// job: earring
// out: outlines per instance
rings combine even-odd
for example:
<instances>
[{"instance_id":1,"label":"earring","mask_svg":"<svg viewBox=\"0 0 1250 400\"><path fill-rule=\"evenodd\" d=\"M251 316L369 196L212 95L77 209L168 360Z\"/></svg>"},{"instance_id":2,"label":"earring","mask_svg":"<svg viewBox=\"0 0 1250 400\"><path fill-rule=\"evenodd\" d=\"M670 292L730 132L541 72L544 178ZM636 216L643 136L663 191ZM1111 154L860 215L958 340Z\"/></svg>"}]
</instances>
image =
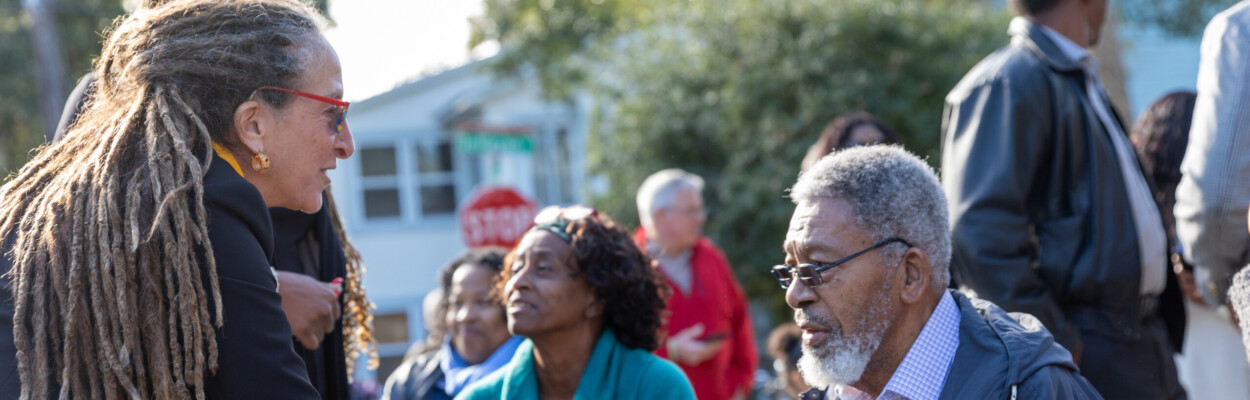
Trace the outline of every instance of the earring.
<instances>
[{"instance_id":1,"label":"earring","mask_svg":"<svg viewBox=\"0 0 1250 400\"><path fill-rule=\"evenodd\" d=\"M263 152L259 152L253 156L252 161L252 169L257 172L263 174L269 169L270 165L270 161L267 155Z\"/></svg>"}]
</instances>

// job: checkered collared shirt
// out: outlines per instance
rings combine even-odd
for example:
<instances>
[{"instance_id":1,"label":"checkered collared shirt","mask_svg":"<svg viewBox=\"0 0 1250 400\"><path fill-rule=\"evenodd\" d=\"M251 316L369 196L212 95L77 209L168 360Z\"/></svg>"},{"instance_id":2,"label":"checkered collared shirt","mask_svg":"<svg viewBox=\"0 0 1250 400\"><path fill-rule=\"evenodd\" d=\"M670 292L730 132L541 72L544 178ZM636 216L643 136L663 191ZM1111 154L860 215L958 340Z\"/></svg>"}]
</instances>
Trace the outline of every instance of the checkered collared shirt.
<instances>
[{"instance_id":1,"label":"checkered collared shirt","mask_svg":"<svg viewBox=\"0 0 1250 400\"><path fill-rule=\"evenodd\" d=\"M877 399L882 400L906 399L911 400L935 400L939 398L959 344L959 333L960 313L951 294L946 292L933 312L919 335ZM831 389L832 398L846 400L872 400L870 396L850 386L838 386Z\"/></svg>"}]
</instances>

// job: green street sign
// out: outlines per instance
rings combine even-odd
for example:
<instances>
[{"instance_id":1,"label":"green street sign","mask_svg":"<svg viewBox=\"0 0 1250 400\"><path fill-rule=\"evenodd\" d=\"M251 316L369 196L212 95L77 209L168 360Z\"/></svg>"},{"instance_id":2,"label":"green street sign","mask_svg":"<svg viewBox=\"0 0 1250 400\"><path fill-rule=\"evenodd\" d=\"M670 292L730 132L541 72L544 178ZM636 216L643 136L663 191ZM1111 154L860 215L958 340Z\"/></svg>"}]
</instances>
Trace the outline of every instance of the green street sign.
<instances>
[{"instance_id":1,"label":"green street sign","mask_svg":"<svg viewBox=\"0 0 1250 400\"><path fill-rule=\"evenodd\" d=\"M500 153L530 153L534 150L531 138L527 135L505 134L499 134L483 132L462 132L455 135L454 144L454 151L458 153L467 154Z\"/></svg>"}]
</instances>

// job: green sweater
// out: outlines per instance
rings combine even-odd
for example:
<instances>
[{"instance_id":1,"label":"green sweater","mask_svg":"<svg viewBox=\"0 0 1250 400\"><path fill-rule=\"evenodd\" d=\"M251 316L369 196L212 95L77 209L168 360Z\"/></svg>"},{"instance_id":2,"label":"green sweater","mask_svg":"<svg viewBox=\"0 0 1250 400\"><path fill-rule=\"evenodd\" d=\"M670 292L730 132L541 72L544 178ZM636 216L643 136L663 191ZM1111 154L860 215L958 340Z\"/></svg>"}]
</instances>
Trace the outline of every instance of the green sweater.
<instances>
[{"instance_id":1,"label":"green sweater","mask_svg":"<svg viewBox=\"0 0 1250 400\"><path fill-rule=\"evenodd\" d=\"M626 348L610 329L606 329L597 341L592 354L581 378L574 399L579 400L612 399L620 400L635 399L645 400L658 399L694 400L695 396L691 384L679 367L644 350ZM517 399L539 399L538 383L533 360L533 343L527 339L520 346L509 364L475 384L457 396L456 400Z\"/></svg>"}]
</instances>

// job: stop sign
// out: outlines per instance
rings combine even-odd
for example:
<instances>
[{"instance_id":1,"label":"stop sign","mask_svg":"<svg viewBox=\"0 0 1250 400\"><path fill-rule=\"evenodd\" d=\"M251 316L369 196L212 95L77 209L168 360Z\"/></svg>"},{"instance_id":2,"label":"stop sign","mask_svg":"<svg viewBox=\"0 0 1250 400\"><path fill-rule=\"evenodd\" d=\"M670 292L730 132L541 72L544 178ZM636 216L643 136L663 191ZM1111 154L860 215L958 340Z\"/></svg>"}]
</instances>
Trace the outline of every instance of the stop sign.
<instances>
[{"instance_id":1,"label":"stop sign","mask_svg":"<svg viewBox=\"0 0 1250 400\"><path fill-rule=\"evenodd\" d=\"M533 219L537 212L537 204L512 188L503 186L486 186L478 188L460 208L458 215L464 240L469 247L496 246L511 249L533 224Z\"/></svg>"}]
</instances>

